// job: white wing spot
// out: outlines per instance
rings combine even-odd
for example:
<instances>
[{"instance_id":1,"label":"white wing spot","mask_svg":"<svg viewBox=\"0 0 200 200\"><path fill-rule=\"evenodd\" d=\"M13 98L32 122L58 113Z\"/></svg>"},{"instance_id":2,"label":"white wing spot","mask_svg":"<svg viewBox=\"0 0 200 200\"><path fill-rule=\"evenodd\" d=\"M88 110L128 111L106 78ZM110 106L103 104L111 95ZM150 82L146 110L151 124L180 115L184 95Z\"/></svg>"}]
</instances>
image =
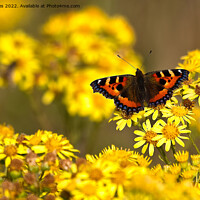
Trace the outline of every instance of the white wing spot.
<instances>
[{"instance_id":1,"label":"white wing spot","mask_svg":"<svg viewBox=\"0 0 200 200\"><path fill-rule=\"evenodd\" d=\"M182 73L182 70L179 69L178 72L181 73Z\"/></svg>"},{"instance_id":2,"label":"white wing spot","mask_svg":"<svg viewBox=\"0 0 200 200\"><path fill-rule=\"evenodd\" d=\"M101 80L97 80L99 81L96 83L100 84Z\"/></svg>"}]
</instances>

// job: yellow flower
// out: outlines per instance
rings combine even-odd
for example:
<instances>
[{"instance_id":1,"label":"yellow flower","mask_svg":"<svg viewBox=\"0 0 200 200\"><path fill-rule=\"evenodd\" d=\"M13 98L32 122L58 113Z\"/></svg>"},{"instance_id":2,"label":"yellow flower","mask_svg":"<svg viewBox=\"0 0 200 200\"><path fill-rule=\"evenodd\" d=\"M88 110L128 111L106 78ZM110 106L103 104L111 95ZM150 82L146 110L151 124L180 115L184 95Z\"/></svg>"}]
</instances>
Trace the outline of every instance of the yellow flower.
<instances>
[{"instance_id":1,"label":"yellow flower","mask_svg":"<svg viewBox=\"0 0 200 200\"><path fill-rule=\"evenodd\" d=\"M14 134L14 130L13 127L8 125L9 126L3 125L0 124L0 139L3 140L5 138L12 138Z\"/></svg>"},{"instance_id":2,"label":"yellow flower","mask_svg":"<svg viewBox=\"0 0 200 200\"><path fill-rule=\"evenodd\" d=\"M176 142L183 147L185 146L184 141L183 143L182 139L188 139L188 137L180 135L183 133L190 133L191 131L184 128L188 127L186 125L182 125L180 126L178 121L172 122L172 121L168 119L167 123L162 120L157 121L155 125L154 126L154 131L155 129L157 133L162 133L160 136L160 134L154 137L152 140L158 141L157 143L157 147L159 147L163 145L165 142L165 151L169 151L171 147L171 145L175 145L175 141Z\"/></svg>"},{"instance_id":3,"label":"yellow flower","mask_svg":"<svg viewBox=\"0 0 200 200\"><path fill-rule=\"evenodd\" d=\"M169 170L172 174L177 175L179 175L181 171L181 167L180 164L176 164L178 163L174 164L174 162L172 166L171 164Z\"/></svg>"},{"instance_id":4,"label":"yellow flower","mask_svg":"<svg viewBox=\"0 0 200 200\"><path fill-rule=\"evenodd\" d=\"M74 198L81 199L92 199L97 200L99 199L97 195L98 187L94 181L88 180L87 181L81 182L77 184L79 186L77 186L79 190L76 190L72 191L72 194L76 197Z\"/></svg>"},{"instance_id":5,"label":"yellow flower","mask_svg":"<svg viewBox=\"0 0 200 200\"><path fill-rule=\"evenodd\" d=\"M191 170L186 170L181 173L181 176L185 179L192 179L196 176L198 172L194 170L190 169Z\"/></svg>"},{"instance_id":6,"label":"yellow flower","mask_svg":"<svg viewBox=\"0 0 200 200\"><path fill-rule=\"evenodd\" d=\"M176 159L179 163L184 163L188 161L189 156L189 152L187 151L184 152L183 150L182 152L180 151L175 154L174 155Z\"/></svg>"},{"instance_id":7,"label":"yellow flower","mask_svg":"<svg viewBox=\"0 0 200 200\"><path fill-rule=\"evenodd\" d=\"M159 164L156 165L151 168L150 174L159 177L157 176L162 176L164 172L161 165Z\"/></svg>"},{"instance_id":8,"label":"yellow flower","mask_svg":"<svg viewBox=\"0 0 200 200\"><path fill-rule=\"evenodd\" d=\"M184 90L183 93L184 94L183 99L188 99L192 100L197 99L199 106L200 104L200 86L197 84L193 83L194 87L191 87Z\"/></svg>"},{"instance_id":9,"label":"yellow flower","mask_svg":"<svg viewBox=\"0 0 200 200\"><path fill-rule=\"evenodd\" d=\"M114 114L115 116L109 120L109 122L113 121L117 121L116 123L117 125L116 130L120 130L120 131L124 129L126 125L130 128L133 124L133 121L136 125L138 122L138 120L142 118L143 112L144 111L142 111L138 113L134 113L133 115L129 116L124 115L122 112L118 111L117 110Z\"/></svg>"},{"instance_id":10,"label":"yellow flower","mask_svg":"<svg viewBox=\"0 0 200 200\"><path fill-rule=\"evenodd\" d=\"M165 105L163 104L157 106L152 108L148 107L145 107L144 110L145 112L144 117L148 117L148 116L152 115L152 119L155 120L161 115L161 110L164 109L169 106L175 103L179 103L178 102L177 98L173 96L170 100L167 101Z\"/></svg>"},{"instance_id":11,"label":"yellow flower","mask_svg":"<svg viewBox=\"0 0 200 200\"><path fill-rule=\"evenodd\" d=\"M149 147L149 155L152 156L153 156L154 152L154 147L156 147L157 141L151 139L154 138L156 135L157 137L157 134L154 129L151 125L150 121L148 118L145 123L144 121L142 125L142 126L144 130L144 132L139 130L135 130L134 133L135 134L139 136L134 139L137 143L134 146L134 148L138 148L142 146L143 146L142 151L143 155L145 153L148 147Z\"/></svg>"},{"instance_id":12,"label":"yellow flower","mask_svg":"<svg viewBox=\"0 0 200 200\"><path fill-rule=\"evenodd\" d=\"M79 151L73 148L73 147L65 137L62 136L64 135L58 135L55 133L50 132L52 131L42 131L38 130L40 131L36 133L36 135L40 135L40 137L37 141L37 137L32 137L30 138L31 144L35 144L30 148L37 154L42 153L54 152L55 151L59 158L60 157L62 159L76 157L73 152L79 152Z\"/></svg>"},{"instance_id":13,"label":"yellow flower","mask_svg":"<svg viewBox=\"0 0 200 200\"><path fill-rule=\"evenodd\" d=\"M145 158L144 155L141 155L137 157L137 161L136 159L138 165L142 167L147 167L151 164L152 160L150 160L150 157L146 156Z\"/></svg>"},{"instance_id":14,"label":"yellow flower","mask_svg":"<svg viewBox=\"0 0 200 200\"><path fill-rule=\"evenodd\" d=\"M188 55L181 57L182 60L184 60L183 64L179 63L179 67L177 68L185 69L189 71L194 75L197 71L199 74L200 70L200 52L199 50L196 50L188 52Z\"/></svg>"},{"instance_id":15,"label":"yellow flower","mask_svg":"<svg viewBox=\"0 0 200 200\"><path fill-rule=\"evenodd\" d=\"M17 143L16 138L4 138L3 142L1 142L0 149L0 160L5 160L5 165L7 168L10 164L12 159L22 159L22 160L24 159L24 155L22 155L28 153L27 150L27 148L23 148L23 146L22 145L18 146Z\"/></svg>"},{"instance_id":16,"label":"yellow flower","mask_svg":"<svg viewBox=\"0 0 200 200\"><path fill-rule=\"evenodd\" d=\"M158 107L158 110L156 106L156 108L145 107L144 110L145 112L144 117L148 117L148 116L152 115L152 119L155 120L157 119L160 113L160 109Z\"/></svg>"},{"instance_id":17,"label":"yellow flower","mask_svg":"<svg viewBox=\"0 0 200 200\"><path fill-rule=\"evenodd\" d=\"M176 123L178 123L182 122L182 124L185 124L185 121L189 123L191 123L190 119L191 120L195 120L191 115L195 114L192 111L185 107L180 105L171 104L170 103L167 107L162 109L161 111L163 115L161 116L167 118L172 121L175 120Z\"/></svg>"},{"instance_id":18,"label":"yellow flower","mask_svg":"<svg viewBox=\"0 0 200 200\"><path fill-rule=\"evenodd\" d=\"M137 167L128 167L126 168L121 169L114 171L111 175L111 180L113 185L112 188L115 192L119 198L123 198L124 196L124 189L125 187L132 179L134 173L138 173L139 174L144 169Z\"/></svg>"},{"instance_id":19,"label":"yellow flower","mask_svg":"<svg viewBox=\"0 0 200 200\"><path fill-rule=\"evenodd\" d=\"M50 18L48 22L44 25L43 30L45 34L52 36L62 36L75 32L80 32L85 35L96 31L101 31L104 26L106 25L108 18L105 13L104 13L99 9L96 7L89 7L85 9L78 12L69 12L62 14L56 15ZM87 21L91 21L91 23L86 23ZM55 29L55 26L59 28Z\"/></svg>"},{"instance_id":20,"label":"yellow flower","mask_svg":"<svg viewBox=\"0 0 200 200\"><path fill-rule=\"evenodd\" d=\"M84 70L80 70L72 75L70 80L67 84L66 93L64 96L64 102L68 111L71 115L79 114L81 116L86 117L84 116L89 116L91 120L96 121L100 121L105 118L108 118L111 114L114 108L114 104L112 100L109 100L99 94L93 94L90 84L94 78L96 73L95 70L87 69Z\"/></svg>"},{"instance_id":21,"label":"yellow flower","mask_svg":"<svg viewBox=\"0 0 200 200\"><path fill-rule=\"evenodd\" d=\"M116 17L112 18L108 21L107 26L105 31L109 34L115 37L117 42L121 43L122 44L127 44L134 43L135 41L135 37L133 29L126 21L124 18L120 17ZM119 27L121 27L120 31L119 32Z\"/></svg>"},{"instance_id":22,"label":"yellow flower","mask_svg":"<svg viewBox=\"0 0 200 200\"><path fill-rule=\"evenodd\" d=\"M98 186L95 195L99 196L101 190L101 196L102 200L106 192L109 194L111 199L115 196L119 198L124 198L124 190L126 189L126 185L131 181L134 174L141 174L146 172L146 168L150 163L149 158L145 157L145 158L137 153L127 150L120 149L112 145L112 146L104 149L98 156L86 155L88 163L84 163L79 167L78 172L75 177L79 179L79 186L84 185L85 181L90 182L96 181L95 186ZM141 166L143 167L138 167L138 165Z\"/></svg>"},{"instance_id":23,"label":"yellow flower","mask_svg":"<svg viewBox=\"0 0 200 200\"><path fill-rule=\"evenodd\" d=\"M196 155L191 155L192 164L195 165L195 166L200 164L200 155L198 154Z\"/></svg>"},{"instance_id":24,"label":"yellow flower","mask_svg":"<svg viewBox=\"0 0 200 200\"><path fill-rule=\"evenodd\" d=\"M48 105L53 102L54 98L55 100L56 95L60 94L65 91L66 86L70 80L68 79L70 78L64 75L61 75L57 81L53 80L48 82L47 89L44 93L43 97L42 98L42 102L47 105Z\"/></svg>"},{"instance_id":25,"label":"yellow flower","mask_svg":"<svg viewBox=\"0 0 200 200\"><path fill-rule=\"evenodd\" d=\"M99 159L113 162L114 163L120 163L124 161L125 160L129 160L131 165L136 165L136 162L139 156L140 156L139 154L129 150L130 149L125 149L119 148L114 145L107 147L109 148L104 148L100 154L99 152L99 155L92 156L88 154L86 155L86 159L91 162L93 163L97 161Z\"/></svg>"},{"instance_id":26,"label":"yellow flower","mask_svg":"<svg viewBox=\"0 0 200 200\"><path fill-rule=\"evenodd\" d=\"M1 75L0 79L1 85L5 85L10 82L15 84L19 86L22 90L31 89L34 85L36 80L36 76L40 71L39 65L39 61L36 58L35 52L36 50L36 41L31 38L24 33L19 31L11 34L4 34L0 35L0 52L1 56L0 61L2 65L1 66Z\"/></svg>"},{"instance_id":27,"label":"yellow flower","mask_svg":"<svg viewBox=\"0 0 200 200\"><path fill-rule=\"evenodd\" d=\"M91 36L83 41L82 40L82 45L78 45L77 43L78 52L82 55L83 62L90 64L96 63L97 62L104 57L109 56L113 56L113 50L112 52L113 46L113 44L106 39L103 39L103 37L100 41L99 36L93 35L91 35Z\"/></svg>"}]
</instances>

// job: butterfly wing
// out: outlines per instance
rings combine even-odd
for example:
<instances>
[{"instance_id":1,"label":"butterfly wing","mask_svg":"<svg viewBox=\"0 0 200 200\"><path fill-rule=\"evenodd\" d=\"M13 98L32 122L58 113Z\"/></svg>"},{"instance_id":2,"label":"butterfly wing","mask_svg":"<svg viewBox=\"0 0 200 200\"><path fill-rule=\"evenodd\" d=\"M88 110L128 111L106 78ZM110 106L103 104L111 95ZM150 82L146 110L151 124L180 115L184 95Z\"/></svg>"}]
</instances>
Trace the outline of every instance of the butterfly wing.
<instances>
[{"instance_id":1,"label":"butterfly wing","mask_svg":"<svg viewBox=\"0 0 200 200\"><path fill-rule=\"evenodd\" d=\"M128 74L126 75L113 76L95 80L90 84L93 89L94 92L98 92L105 96L107 98L114 99L115 104L118 109L125 111L127 115L131 114L134 112L138 112L138 111L143 109L143 107L139 99L138 98L138 90L136 78L135 76Z\"/></svg>"},{"instance_id":2,"label":"butterfly wing","mask_svg":"<svg viewBox=\"0 0 200 200\"><path fill-rule=\"evenodd\" d=\"M165 104L167 100L169 100L171 97L173 93L173 90L179 87L183 81L188 80L189 71L182 69L170 69L172 70L167 70L151 72L145 74L145 85L147 93L146 101L147 101L149 107L156 106L160 104Z\"/></svg>"}]
</instances>

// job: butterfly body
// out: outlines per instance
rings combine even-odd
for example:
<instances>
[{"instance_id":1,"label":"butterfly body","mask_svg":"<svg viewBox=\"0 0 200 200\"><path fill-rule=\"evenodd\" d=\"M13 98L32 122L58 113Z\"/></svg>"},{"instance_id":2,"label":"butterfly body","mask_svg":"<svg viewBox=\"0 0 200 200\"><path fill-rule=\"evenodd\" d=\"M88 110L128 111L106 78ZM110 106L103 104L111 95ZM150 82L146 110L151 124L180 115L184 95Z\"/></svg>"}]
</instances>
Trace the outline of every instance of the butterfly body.
<instances>
[{"instance_id":1,"label":"butterfly body","mask_svg":"<svg viewBox=\"0 0 200 200\"><path fill-rule=\"evenodd\" d=\"M172 98L173 90L179 87L184 80L188 80L188 76L189 72L183 69L176 69L166 70L151 72L145 74L144 75L140 69L137 69L135 76L130 74L115 76L108 77L96 80L91 83L91 88L92 86L94 92L98 92L102 94L107 98L114 99L114 104L115 102L116 107L124 112L128 115L132 115L134 112L138 112L144 109L144 106L153 107L161 104L165 104L168 99Z\"/></svg>"}]
</instances>

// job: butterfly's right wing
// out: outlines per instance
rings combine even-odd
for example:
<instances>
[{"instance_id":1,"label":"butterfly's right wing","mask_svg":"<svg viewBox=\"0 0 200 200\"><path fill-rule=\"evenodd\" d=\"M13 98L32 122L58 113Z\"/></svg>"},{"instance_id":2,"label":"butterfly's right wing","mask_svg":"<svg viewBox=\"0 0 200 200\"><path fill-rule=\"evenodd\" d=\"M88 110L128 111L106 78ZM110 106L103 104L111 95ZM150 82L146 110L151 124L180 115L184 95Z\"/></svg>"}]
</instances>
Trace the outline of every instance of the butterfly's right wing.
<instances>
[{"instance_id":1,"label":"butterfly's right wing","mask_svg":"<svg viewBox=\"0 0 200 200\"><path fill-rule=\"evenodd\" d=\"M188 80L188 77L189 71L182 69L169 69L171 70L166 70L150 72L146 74L145 75L145 85L147 92L147 100L148 106L156 106L160 104L165 104L167 100L169 100L171 97L173 93L173 90L179 87L183 81Z\"/></svg>"}]
</instances>

